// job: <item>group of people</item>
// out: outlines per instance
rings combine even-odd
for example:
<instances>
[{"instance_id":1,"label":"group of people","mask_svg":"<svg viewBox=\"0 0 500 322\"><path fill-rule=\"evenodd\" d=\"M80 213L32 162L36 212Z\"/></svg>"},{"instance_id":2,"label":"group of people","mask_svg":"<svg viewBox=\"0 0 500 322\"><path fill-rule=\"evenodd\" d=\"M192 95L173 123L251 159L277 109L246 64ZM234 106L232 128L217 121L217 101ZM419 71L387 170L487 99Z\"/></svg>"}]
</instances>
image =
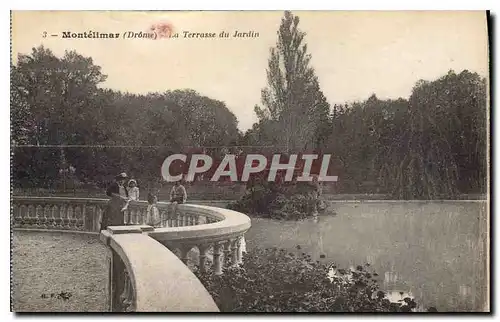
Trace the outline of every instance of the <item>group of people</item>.
<instances>
[{"instance_id":1,"label":"group of people","mask_svg":"<svg viewBox=\"0 0 500 322\"><path fill-rule=\"evenodd\" d=\"M106 195L111 197L103 214L101 225L101 230L105 230L109 226L119 226L124 225L124 213L128 208L130 201L138 201L140 197L140 190L136 180L128 177L126 173L123 172L115 176L115 182L108 187L106 191ZM149 191L147 198L148 205L146 223L149 225L157 227L161 224L161 220L158 209L154 206L158 201L158 196L150 192ZM170 202L178 204L186 203L187 199L187 193L185 187L178 181L176 181L170 192Z\"/></svg>"}]
</instances>

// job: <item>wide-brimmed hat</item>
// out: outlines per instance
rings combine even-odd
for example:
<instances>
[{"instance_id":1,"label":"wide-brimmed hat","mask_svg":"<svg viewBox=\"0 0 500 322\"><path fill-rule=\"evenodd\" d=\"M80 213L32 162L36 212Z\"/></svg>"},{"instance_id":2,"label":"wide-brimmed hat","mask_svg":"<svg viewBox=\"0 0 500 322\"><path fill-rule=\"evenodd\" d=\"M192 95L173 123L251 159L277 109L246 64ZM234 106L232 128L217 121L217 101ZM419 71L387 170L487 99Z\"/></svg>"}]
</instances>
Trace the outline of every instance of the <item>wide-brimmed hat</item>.
<instances>
[{"instance_id":1,"label":"wide-brimmed hat","mask_svg":"<svg viewBox=\"0 0 500 322\"><path fill-rule=\"evenodd\" d=\"M137 181L134 179L130 179L128 182L129 186L132 182L133 183L137 184Z\"/></svg>"},{"instance_id":2,"label":"wide-brimmed hat","mask_svg":"<svg viewBox=\"0 0 500 322\"><path fill-rule=\"evenodd\" d=\"M121 173L115 176L115 179L127 179L128 177L126 173L124 172Z\"/></svg>"}]
</instances>

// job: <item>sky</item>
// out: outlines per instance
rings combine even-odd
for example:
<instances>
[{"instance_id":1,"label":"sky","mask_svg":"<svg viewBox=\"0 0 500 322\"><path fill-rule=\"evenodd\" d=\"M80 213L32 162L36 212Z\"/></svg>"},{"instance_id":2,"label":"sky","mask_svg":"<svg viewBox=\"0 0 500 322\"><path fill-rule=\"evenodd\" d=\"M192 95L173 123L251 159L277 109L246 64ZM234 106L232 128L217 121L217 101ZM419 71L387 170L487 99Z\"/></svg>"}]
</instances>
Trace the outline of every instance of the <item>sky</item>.
<instances>
[{"instance_id":1,"label":"sky","mask_svg":"<svg viewBox=\"0 0 500 322\"><path fill-rule=\"evenodd\" d=\"M259 104L261 91L266 85L266 72L270 48L276 45L276 33L283 15L281 11L156 12L88 11L57 12L15 11L12 16L12 53L15 64L18 53L29 54L32 48L43 45L60 57L67 50L74 50L85 56L90 56L108 77L102 87L135 93L159 92L178 89L193 89L206 96L223 101L236 116L241 130L249 129L257 119L254 113L254 105ZM488 77L488 56L486 14L481 11L297 11L293 14L300 17L299 28L306 32L305 41L322 90L331 104L364 100L374 93L381 99L409 97L412 88L419 79L435 80L452 69L459 72L465 69L478 73L484 77ZM180 37L167 39L122 39L122 33L147 31L153 25L162 22L171 24ZM246 32L259 33L257 38L183 38L183 31L195 33ZM120 33L120 39L62 39L62 32L80 33L92 31L104 33Z\"/></svg>"}]
</instances>

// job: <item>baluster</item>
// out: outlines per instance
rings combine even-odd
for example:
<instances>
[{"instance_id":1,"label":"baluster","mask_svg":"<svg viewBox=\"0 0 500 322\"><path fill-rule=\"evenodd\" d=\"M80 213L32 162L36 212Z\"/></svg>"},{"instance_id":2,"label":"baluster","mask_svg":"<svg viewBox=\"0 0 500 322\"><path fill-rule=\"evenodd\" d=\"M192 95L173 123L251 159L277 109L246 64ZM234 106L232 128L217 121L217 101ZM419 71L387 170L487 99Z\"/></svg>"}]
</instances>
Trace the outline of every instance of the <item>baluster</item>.
<instances>
[{"instance_id":1,"label":"baluster","mask_svg":"<svg viewBox=\"0 0 500 322\"><path fill-rule=\"evenodd\" d=\"M224 259L223 263L228 262L231 258L231 251L232 249L231 240L228 240L224 242Z\"/></svg>"},{"instance_id":2,"label":"baluster","mask_svg":"<svg viewBox=\"0 0 500 322\"><path fill-rule=\"evenodd\" d=\"M43 204L42 207L41 221L40 223L42 228L47 229L51 227L50 214L50 210L51 206L48 204Z\"/></svg>"},{"instance_id":3,"label":"baluster","mask_svg":"<svg viewBox=\"0 0 500 322\"><path fill-rule=\"evenodd\" d=\"M68 204L64 204L64 207L62 207L61 218L60 226L61 230L62 228L63 230L67 223L67 217L69 210L70 205Z\"/></svg>"},{"instance_id":4,"label":"baluster","mask_svg":"<svg viewBox=\"0 0 500 322\"><path fill-rule=\"evenodd\" d=\"M20 205L14 205L13 210L14 208L13 217L13 223L14 227L22 227L23 222L22 211L24 207L22 204Z\"/></svg>"},{"instance_id":5,"label":"baluster","mask_svg":"<svg viewBox=\"0 0 500 322\"><path fill-rule=\"evenodd\" d=\"M41 210L41 205L39 204L34 207L34 208L33 226L35 226L35 228L39 228L40 226L41 219L41 215L43 212Z\"/></svg>"},{"instance_id":6,"label":"baluster","mask_svg":"<svg viewBox=\"0 0 500 322\"><path fill-rule=\"evenodd\" d=\"M10 217L11 222L11 226L13 227L17 227L16 220L16 218L18 210L19 207L15 204L12 204L11 209L11 214L10 212L11 219Z\"/></svg>"},{"instance_id":7,"label":"baluster","mask_svg":"<svg viewBox=\"0 0 500 322\"><path fill-rule=\"evenodd\" d=\"M83 222L82 217L82 205L76 205L74 209L74 215L72 219L71 220L71 226L77 230L82 230L82 226Z\"/></svg>"},{"instance_id":8,"label":"baluster","mask_svg":"<svg viewBox=\"0 0 500 322\"><path fill-rule=\"evenodd\" d=\"M181 227L182 225L182 220L181 215L180 213L176 213L176 221L175 225L177 225L174 227Z\"/></svg>"},{"instance_id":9,"label":"baluster","mask_svg":"<svg viewBox=\"0 0 500 322\"><path fill-rule=\"evenodd\" d=\"M29 209L29 205L23 205L22 208L21 216L22 220L21 223L21 227L25 227L28 226Z\"/></svg>"},{"instance_id":10,"label":"baluster","mask_svg":"<svg viewBox=\"0 0 500 322\"><path fill-rule=\"evenodd\" d=\"M55 213L57 213L58 209L57 205L51 205L53 206L49 206L48 222L47 226L51 229L55 228Z\"/></svg>"},{"instance_id":11,"label":"baluster","mask_svg":"<svg viewBox=\"0 0 500 322\"><path fill-rule=\"evenodd\" d=\"M136 220L137 218L136 223L138 224L142 224L142 210L141 208L137 208L135 211L136 215Z\"/></svg>"},{"instance_id":12,"label":"baluster","mask_svg":"<svg viewBox=\"0 0 500 322\"><path fill-rule=\"evenodd\" d=\"M128 214L129 220L127 224L129 225L133 225L135 222L135 214L134 209L130 209L129 207L128 211Z\"/></svg>"},{"instance_id":13,"label":"baluster","mask_svg":"<svg viewBox=\"0 0 500 322\"><path fill-rule=\"evenodd\" d=\"M65 225L64 228L69 229L71 229L72 228L71 223L72 225L72 220L74 216L74 206L70 204L68 205L67 218L63 221L65 221Z\"/></svg>"},{"instance_id":14,"label":"baluster","mask_svg":"<svg viewBox=\"0 0 500 322\"><path fill-rule=\"evenodd\" d=\"M24 214L26 211L26 206L22 204L18 206L17 212L18 210L16 217L14 217L15 220L18 226L19 227L23 227L24 223Z\"/></svg>"},{"instance_id":15,"label":"baluster","mask_svg":"<svg viewBox=\"0 0 500 322\"><path fill-rule=\"evenodd\" d=\"M12 220L12 226L17 228L18 227L20 226L19 214L20 210L20 206L13 204L12 209L12 217L11 222Z\"/></svg>"},{"instance_id":16,"label":"baluster","mask_svg":"<svg viewBox=\"0 0 500 322\"><path fill-rule=\"evenodd\" d=\"M139 217L138 210L137 208L133 208L132 216L133 220L133 224L136 225L139 223Z\"/></svg>"},{"instance_id":17,"label":"baluster","mask_svg":"<svg viewBox=\"0 0 500 322\"><path fill-rule=\"evenodd\" d=\"M100 229L101 223L100 214L99 216L100 209L101 207L97 205L94 205L90 208L92 209L91 214L91 219L90 217L91 223L91 231L99 231Z\"/></svg>"},{"instance_id":18,"label":"baluster","mask_svg":"<svg viewBox=\"0 0 500 322\"><path fill-rule=\"evenodd\" d=\"M138 220L138 224L144 224L143 215L143 208L138 208L137 211Z\"/></svg>"},{"instance_id":19,"label":"baluster","mask_svg":"<svg viewBox=\"0 0 500 322\"><path fill-rule=\"evenodd\" d=\"M139 215L138 210L137 208L133 208L132 216L133 220L133 224L135 225L139 223Z\"/></svg>"},{"instance_id":20,"label":"baluster","mask_svg":"<svg viewBox=\"0 0 500 322\"><path fill-rule=\"evenodd\" d=\"M63 220L66 209L66 204L61 204L59 207L58 211L54 220L54 223L55 227L59 229L62 228L63 224Z\"/></svg>"},{"instance_id":21,"label":"baluster","mask_svg":"<svg viewBox=\"0 0 500 322\"><path fill-rule=\"evenodd\" d=\"M45 228L42 226L43 222L43 205L39 204L35 207L35 216L36 220L35 220L34 224L36 227L37 228Z\"/></svg>"},{"instance_id":22,"label":"baluster","mask_svg":"<svg viewBox=\"0 0 500 322\"><path fill-rule=\"evenodd\" d=\"M194 224L196 225L200 225L200 217L197 215L196 215L194 220L195 220Z\"/></svg>"},{"instance_id":23,"label":"baluster","mask_svg":"<svg viewBox=\"0 0 500 322\"><path fill-rule=\"evenodd\" d=\"M143 208L141 212L142 220L142 224L147 224L147 208ZM160 212L159 211L158 209L158 214L161 216ZM158 219L160 219L160 226L161 224L161 217Z\"/></svg>"},{"instance_id":24,"label":"baluster","mask_svg":"<svg viewBox=\"0 0 500 322\"><path fill-rule=\"evenodd\" d=\"M165 225L166 223L165 227L172 227L172 221L170 219L170 213L168 208L166 209L165 210Z\"/></svg>"},{"instance_id":25,"label":"baluster","mask_svg":"<svg viewBox=\"0 0 500 322\"><path fill-rule=\"evenodd\" d=\"M175 214L171 208L169 208L168 211L168 223L169 227L175 227L175 222L174 217L175 219Z\"/></svg>"},{"instance_id":26,"label":"baluster","mask_svg":"<svg viewBox=\"0 0 500 322\"><path fill-rule=\"evenodd\" d=\"M200 245L198 246L199 252L199 268L201 272L206 272L207 253L208 253L209 246L207 245Z\"/></svg>"},{"instance_id":27,"label":"baluster","mask_svg":"<svg viewBox=\"0 0 500 322\"><path fill-rule=\"evenodd\" d=\"M49 205L48 209L48 213L47 217L48 221L47 225L50 229L54 229L55 225L55 213L57 212L58 206L55 204L51 204L53 205Z\"/></svg>"},{"instance_id":28,"label":"baluster","mask_svg":"<svg viewBox=\"0 0 500 322\"><path fill-rule=\"evenodd\" d=\"M245 238L244 236L240 236L238 242L238 262L240 265L243 261L243 253L246 253L246 243Z\"/></svg>"},{"instance_id":29,"label":"baluster","mask_svg":"<svg viewBox=\"0 0 500 322\"><path fill-rule=\"evenodd\" d=\"M168 225L168 223L167 212L163 210L163 211L160 212L161 225L159 226L163 227L167 227Z\"/></svg>"},{"instance_id":30,"label":"baluster","mask_svg":"<svg viewBox=\"0 0 500 322\"><path fill-rule=\"evenodd\" d=\"M97 206L94 207L93 219L94 231L99 231L101 227L102 219L103 221L104 212L107 211L107 207Z\"/></svg>"},{"instance_id":31,"label":"baluster","mask_svg":"<svg viewBox=\"0 0 500 322\"><path fill-rule=\"evenodd\" d=\"M130 214L130 210L128 209L124 211L123 212L124 219L123 220L124 225L128 225L131 219L130 216L131 218Z\"/></svg>"},{"instance_id":32,"label":"baluster","mask_svg":"<svg viewBox=\"0 0 500 322\"><path fill-rule=\"evenodd\" d=\"M132 308L132 302L133 302L132 298L133 292L130 278L128 273L125 268L123 275L124 273L124 284L123 291L120 296L121 311L124 312L130 312Z\"/></svg>"},{"instance_id":33,"label":"baluster","mask_svg":"<svg viewBox=\"0 0 500 322\"><path fill-rule=\"evenodd\" d=\"M214 263L213 262L214 268L214 274L217 275L221 275L222 273L222 257L221 259L223 246L220 242L214 244L214 251L213 255Z\"/></svg>"},{"instance_id":34,"label":"baluster","mask_svg":"<svg viewBox=\"0 0 500 322\"><path fill-rule=\"evenodd\" d=\"M189 252L192 248L192 246L183 245L179 248L180 250L180 258L185 265L189 264L188 263L188 254Z\"/></svg>"},{"instance_id":35,"label":"baluster","mask_svg":"<svg viewBox=\"0 0 500 322\"><path fill-rule=\"evenodd\" d=\"M28 208L27 224L29 227L33 226L36 221L36 212L35 205L29 205Z\"/></svg>"},{"instance_id":36,"label":"baluster","mask_svg":"<svg viewBox=\"0 0 500 322\"><path fill-rule=\"evenodd\" d=\"M88 231L88 226L87 221L88 223L87 208L88 210L87 204L83 204L82 207L82 221L81 226L82 224L82 230L84 231Z\"/></svg>"},{"instance_id":37,"label":"baluster","mask_svg":"<svg viewBox=\"0 0 500 322\"><path fill-rule=\"evenodd\" d=\"M42 214L43 216L43 211L41 205L39 204L37 205L36 205L34 210L35 210L33 221L33 226L37 227L35 228L40 228L41 220Z\"/></svg>"},{"instance_id":38,"label":"baluster","mask_svg":"<svg viewBox=\"0 0 500 322\"><path fill-rule=\"evenodd\" d=\"M23 205L23 210L21 214L22 220L22 224L21 222L22 227L24 227L28 226L29 209L29 205Z\"/></svg>"},{"instance_id":39,"label":"baluster","mask_svg":"<svg viewBox=\"0 0 500 322\"><path fill-rule=\"evenodd\" d=\"M25 205L21 204L19 207L19 211L18 215L17 220L19 220L18 225L19 223L19 227L23 227L25 224L25 219L27 211L27 207Z\"/></svg>"},{"instance_id":40,"label":"baluster","mask_svg":"<svg viewBox=\"0 0 500 322\"><path fill-rule=\"evenodd\" d=\"M239 258L239 251L240 239L238 238L231 241L231 255L232 253L231 261L234 266L239 264L240 263Z\"/></svg>"},{"instance_id":41,"label":"baluster","mask_svg":"<svg viewBox=\"0 0 500 322\"><path fill-rule=\"evenodd\" d=\"M138 210L139 214L139 224L143 225L146 224L146 210L145 208L141 208Z\"/></svg>"},{"instance_id":42,"label":"baluster","mask_svg":"<svg viewBox=\"0 0 500 322\"><path fill-rule=\"evenodd\" d=\"M184 214L180 212L177 213L178 227L183 227L184 225Z\"/></svg>"},{"instance_id":43,"label":"baluster","mask_svg":"<svg viewBox=\"0 0 500 322\"><path fill-rule=\"evenodd\" d=\"M36 205L30 205L29 208L29 213L28 222L30 227L33 227L35 225L36 221Z\"/></svg>"}]
</instances>

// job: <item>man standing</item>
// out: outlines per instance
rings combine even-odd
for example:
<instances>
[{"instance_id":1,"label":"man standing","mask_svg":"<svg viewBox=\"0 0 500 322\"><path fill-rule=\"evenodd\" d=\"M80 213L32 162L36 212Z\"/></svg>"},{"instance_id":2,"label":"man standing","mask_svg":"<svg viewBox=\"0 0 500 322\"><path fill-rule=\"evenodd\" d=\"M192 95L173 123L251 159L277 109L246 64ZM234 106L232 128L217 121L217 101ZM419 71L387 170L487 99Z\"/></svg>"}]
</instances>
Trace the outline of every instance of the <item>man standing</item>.
<instances>
[{"instance_id":1,"label":"man standing","mask_svg":"<svg viewBox=\"0 0 500 322\"><path fill-rule=\"evenodd\" d=\"M176 181L173 186L170 193L170 202L172 203L177 202L175 203L181 204L185 203L187 199L187 193L185 187L179 182L181 181Z\"/></svg>"},{"instance_id":2,"label":"man standing","mask_svg":"<svg viewBox=\"0 0 500 322\"><path fill-rule=\"evenodd\" d=\"M123 172L121 173L115 177L115 182L109 186L106 192L106 195L112 197L113 194L119 195L119 196L124 198L128 198L128 192L125 186L126 181L128 177L126 173Z\"/></svg>"},{"instance_id":3,"label":"man standing","mask_svg":"<svg viewBox=\"0 0 500 322\"><path fill-rule=\"evenodd\" d=\"M112 198L108 202L107 206L104 210L101 222L101 230L105 230L109 226L120 226L124 225L124 218L123 207L127 204L128 198L128 192L125 186L125 183L128 177L125 173L121 173L115 177L115 182L109 186L106 191L106 195Z\"/></svg>"}]
</instances>

